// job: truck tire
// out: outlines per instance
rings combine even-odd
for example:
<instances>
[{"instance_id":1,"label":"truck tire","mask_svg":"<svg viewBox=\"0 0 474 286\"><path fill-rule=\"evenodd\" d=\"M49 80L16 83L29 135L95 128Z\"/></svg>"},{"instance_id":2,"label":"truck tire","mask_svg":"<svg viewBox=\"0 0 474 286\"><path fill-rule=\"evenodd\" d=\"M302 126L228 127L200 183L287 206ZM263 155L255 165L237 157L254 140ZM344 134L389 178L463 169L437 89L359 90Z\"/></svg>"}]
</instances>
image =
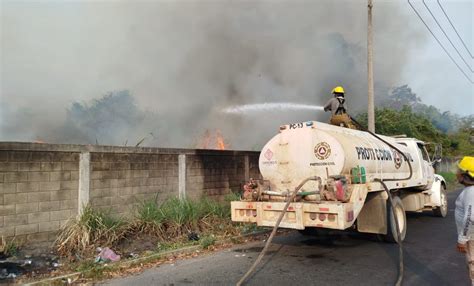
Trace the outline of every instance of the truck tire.
<instances>
[{"instance_id":1,"label":"truck tire","mask_svg":"<svg viewBox=\"0 0 474 286\"><path fill-rule=\"evenodd\" d=\"M434 209L433 208L433 212L434 216L439 217L446 217L448 210L448 204L447 197L446 186L443 184L442 183L440 192L441 198L441 206Z\"/></svg>"},{"instance_id":2,"label":"truck tire","mask_svg":"<svg viewBox=\"0 0 474 286\"><path fill-rule=\"evenodd\" d=\"M402 241L404 240L406 235L407 225L406 214L401 200L397 195L392 197L395 213L397 217ZM395 243L398 241L397 232L395 221L393 217L392 211L392 207L389 200L387 200L387 234L383 237L386 242Z\"/></svg>"}]
</instances>

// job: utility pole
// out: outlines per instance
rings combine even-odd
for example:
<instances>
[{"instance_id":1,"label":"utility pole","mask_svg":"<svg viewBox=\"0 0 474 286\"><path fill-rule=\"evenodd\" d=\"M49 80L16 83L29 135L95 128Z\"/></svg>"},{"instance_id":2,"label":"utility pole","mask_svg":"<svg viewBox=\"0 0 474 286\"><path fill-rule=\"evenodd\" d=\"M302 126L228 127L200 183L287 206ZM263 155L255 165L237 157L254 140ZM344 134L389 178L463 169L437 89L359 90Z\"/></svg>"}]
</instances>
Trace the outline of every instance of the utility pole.
<instances>
[{"instance_id":1,"label":"utility pole","mask_svg":"<svg viewBox=\"0 0 474 286\"><path fill-rule=\"evenodd\" d=\"M367 42L367 61L368 83L368 130L375 133L375 125L374 104L374 94L373 71L373 52L372 39L373 35L372 26L372 9L373 5L372 0L368 0L368 19Z\"/></svg>"}]
</instances>

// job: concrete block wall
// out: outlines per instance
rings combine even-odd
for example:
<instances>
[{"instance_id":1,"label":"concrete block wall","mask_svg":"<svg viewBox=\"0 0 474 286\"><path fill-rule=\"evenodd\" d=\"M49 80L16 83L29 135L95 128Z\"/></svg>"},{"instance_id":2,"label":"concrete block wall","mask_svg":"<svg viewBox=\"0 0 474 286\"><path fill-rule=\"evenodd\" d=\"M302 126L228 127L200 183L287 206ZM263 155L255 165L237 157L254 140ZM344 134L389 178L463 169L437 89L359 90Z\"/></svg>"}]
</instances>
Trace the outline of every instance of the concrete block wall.
<instances>
[{"instance_id":1,"label":"concrete block wall","mask_svg":"<svg viewBox=\"0 0 474 286\"><path fill-rule=\"evenodd\" d=\"M222 198L233 191L239 191L241 184L245 179L245 172L241 171L246 169L244 163L245 159L244 156L222 155L224 156L210 155L190 155L186 157L186 196L193 198L198 198L204 195L206 196Z\"/></svg>"},{"instance_id":2,"label":"concrete block wall","mask_svg":"<svg viewBox=\"0 0 474 286\"><path fill-rule=\"evenodd\" d=\"M0 151L0 234L7 237L14 236L21 240L47 241L51 239L50 234L55 231L71 217L77 213L78 161L78 153L68 152L37 152L24 150L26 151Z\"/></svg>"},{"instance_id":3,"label":"concrete block wall","mask_svg":"<svg viewBox=\"0 0 474 286\"><path fill-rule=\"evenodd\" d=\"M178 196L178 158L177 154L134 154L112 153L91 153L90 196L90 203L92 207L110 211L115 214L122 215L132 212L134 207L141 202L149 200L160 202L173 195Z\"/></svg>"},{"instance_id":4,"label":"concrete block wall","mask_svg":"<svg viewBox=\"0 0 474 286\"><path fill-rule=\"evenodd\" d=\"M85 205L90 204L92 207L108 211L113 215L124 216L132 214L136 206L143 201L151 200L161 202L170 196L196 198L207 196L220 200L228 193L241 190L242 184L250 178L259 178L258 161L259 152L147 148L77 145L43 144L8 142L0 142L0 236L11 237L25 241L54 241L56 231L69 219L80 213Z\"/></svg>"}]
</instances>

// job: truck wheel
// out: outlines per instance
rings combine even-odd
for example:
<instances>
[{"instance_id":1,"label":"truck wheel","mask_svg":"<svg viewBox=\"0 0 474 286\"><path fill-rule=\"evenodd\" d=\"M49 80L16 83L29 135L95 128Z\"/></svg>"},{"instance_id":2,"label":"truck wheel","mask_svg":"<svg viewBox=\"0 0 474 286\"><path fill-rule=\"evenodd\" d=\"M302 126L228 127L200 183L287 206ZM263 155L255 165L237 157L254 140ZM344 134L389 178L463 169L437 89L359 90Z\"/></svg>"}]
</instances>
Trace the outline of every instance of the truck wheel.
<instances>
[{"instance_id":1,"label":"truck wheel","mask_svg":"<svg viewBox=\"0 0 474 286\"><path fill-rule=\"evenodd\" d=\"M402 241L405 239L407 227L406 214L401 200L398 196L394 196L392 199L394 207L394 211L397 218ZM398 241L396 225L395 224L395 220L392 213L392 207L389 200L387 200L387 233L384 237L384 240L391 243L395 243Z\"/></svg>"},{"instance_id":2,"label":"truck wheel","mask_svg":"<svg viewBox=\"0 0 474 286\"><path fill-rule=\"evenodd\" d=\"M439 217L446 217L448 210L448 203L447 196L446 187L443 183L441 186L440 194L441 198L441 206L434 209L433 208L433 212L434 216Z\"/></svg>"}]
</instances>

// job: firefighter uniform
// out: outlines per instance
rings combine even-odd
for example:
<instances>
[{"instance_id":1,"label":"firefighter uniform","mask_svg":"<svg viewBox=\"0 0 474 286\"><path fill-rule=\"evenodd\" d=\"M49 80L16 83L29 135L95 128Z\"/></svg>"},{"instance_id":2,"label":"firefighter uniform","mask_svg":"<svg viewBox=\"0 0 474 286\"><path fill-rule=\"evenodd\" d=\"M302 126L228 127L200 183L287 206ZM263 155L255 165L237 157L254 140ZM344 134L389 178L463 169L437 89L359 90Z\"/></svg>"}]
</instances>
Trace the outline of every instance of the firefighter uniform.
<instances>
[{"instance_id":1,"label":"firefighter uniform","mask_svg":"<svg viewBox=\"0 0 474 286\"><path fill-rule=\"evenodd\" d=\"M331 125L341 126L352 129L357 129L354 123L350 117L347 113L344 105L345 101L344 94L344 90L340 85L332 90L335 97L329 100L324 107L324 111L331 111L332 113L330 120Z\"/></svg>"},{"instance_id":2,"label":"firefighter uniform","mask_svg":"<svg viewBox=\"0 0 474 286\"><path fill-rule=\"evenodd\" d=\"M455 218L458 235L458 250L466 253L466 259L468 264L470 277L473 285L474 285L474 225L473 227L474 218L474 157L465 156L459 163L457 177L459 182L465 186L463 190L456 200L455 205Z\"/></svg>"}]
</instances>

